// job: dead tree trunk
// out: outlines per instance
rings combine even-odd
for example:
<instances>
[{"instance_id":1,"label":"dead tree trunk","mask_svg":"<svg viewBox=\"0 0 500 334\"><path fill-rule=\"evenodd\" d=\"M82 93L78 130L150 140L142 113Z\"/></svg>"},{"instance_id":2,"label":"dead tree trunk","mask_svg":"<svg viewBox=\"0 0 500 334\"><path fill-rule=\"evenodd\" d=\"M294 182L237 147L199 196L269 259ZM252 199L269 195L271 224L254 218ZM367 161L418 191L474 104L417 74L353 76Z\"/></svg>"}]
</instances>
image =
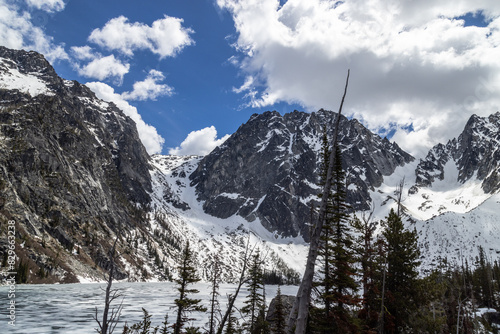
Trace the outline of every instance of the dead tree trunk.
<instances>
[{"instance_id":1,"label":"dead tree trunk","mask_svg":"<svg viewBox=\"0 0 500 334\"><path fill-rule=\"evenodd\" d=\"M111 304L114 300L122 296L120 289L112 289L113 276L115 267L115 263L116 245L120 235L121 231L121 226L120 226L115 239L112 247L110 251L110 263L109 274L105 291L105 304L104 308L101 323L98 319L98 311L96 306L94 320L98 323L99 329L96 331L101 334L112 334L118 322L123 305L123 301L116 309L111 309L110 311ZM111 311L111 314L108 313Z\"/></svg>"},{"instance_id":2,"label":"dead tree trunk","mask_svg":"<svg viewBox=\"0 0 500 334\"><path fill-rule=\"evenodd\" d=\"M249 245L250 239L249 237L247 244L243 261L243 267L240 276L239 282L234 295L230 295L229 298L227 309L218 327L216 334L222 334L225 324L228 320L231 315L234 304L237 297L241 288L246 281L246 271L248 264L249 258L255 248L250 249Z\"/></svg>"},{"instance_id":3,"label":"dead tree trunk","mask_svg":"<svg viewBox=\"0 0 500 334\"><path fill-rule=\"evenodd\" d=\"M323 194L319 211L317 224L314 227L311 235L309 251L304 275L288 320L287 329L288 333L304 334L306 329L313 279L320 240L320 236L326 216L328 196L331 190L333 169L335 162L335 155L333 150L336 146L338 141L338 135L341 113L347 90L350 71L348 70L344 93L342 99L337 117L332 146L332 153L330 157L327 173L327 178L323 188Z\"/></svg>"}]
</instances>

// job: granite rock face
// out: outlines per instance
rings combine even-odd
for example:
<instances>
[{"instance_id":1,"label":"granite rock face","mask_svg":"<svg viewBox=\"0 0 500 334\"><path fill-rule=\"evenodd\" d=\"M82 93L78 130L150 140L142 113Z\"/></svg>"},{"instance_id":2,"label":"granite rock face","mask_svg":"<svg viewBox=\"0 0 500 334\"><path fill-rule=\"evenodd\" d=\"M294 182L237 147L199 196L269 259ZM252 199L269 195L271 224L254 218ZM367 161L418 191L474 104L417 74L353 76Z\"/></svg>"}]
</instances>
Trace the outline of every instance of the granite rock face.
<instances>
[{"instance_id":1,"label":"granite rock face","mask_svg":"<svg viewBox=\"0 0 500 334\"><path fill-rule=\"evenodd\" d=\"M276 111L253 115L248 122L242 125L227 141L204 158L200 163L196 171L191 174L191 184L196 187L198 199L204 202L204 211L217 217L226 218L236 214L252 221L258 218L269 231L274 231L283 236L296 236L301 235L308 239L312 203L317 202L317 195L321 190L318 185L319 179L321 140L323 128L327 128L328 136L332 138L337 114L326 110L321 110L314 113L308 113L295 111L282 116ZM347 172L348 200L354 210L369 209L370 199L369 193L382 183L383 176L390 175L396 167L410 162L414 159L395 144L372 133L356 120L349 120L342 116L340 122L339 141L343 156L343 165Z\"/></svg>"},{"instance_id":2,"label":"granite rock face","mask_svg":"<svg viewBox=\"0 0 500 334\"><path fill-rule=\"evenodd\" d=\"M40 250L35 251L37 240L43 240L46 249L47 241L70 252L82 251L88 258L76 260L106 269L105 260L111 236L120 226L126 229L141 224L139 208L146 208L150 204L151 180L149 169L149 156L139 139L135 123L113 104L99 100L89 88L76 82L61 79L43 56L35 52L18 51L0 47L0 186L1 190L0 209L2 220L13 219L18 225L19 236L23 238L23 233L32 237L33 248L25 254L46 271L54 271L50 264L39 256ZM71 267L65 259L60 265L65 267L67 281L73 281Z\"/></svg>"}]
</instances>

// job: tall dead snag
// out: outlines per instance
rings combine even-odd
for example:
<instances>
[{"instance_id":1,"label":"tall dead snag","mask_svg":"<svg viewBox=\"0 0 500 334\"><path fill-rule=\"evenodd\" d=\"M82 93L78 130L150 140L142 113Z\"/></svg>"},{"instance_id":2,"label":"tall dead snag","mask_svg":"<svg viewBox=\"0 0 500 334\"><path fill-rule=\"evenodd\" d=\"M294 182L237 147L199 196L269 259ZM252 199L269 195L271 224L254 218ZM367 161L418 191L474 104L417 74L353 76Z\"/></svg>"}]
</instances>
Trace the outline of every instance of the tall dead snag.
<instances>
[{"instance_id":1,"label":"tall dead snag","mask_svg":"<svg viewBox=\"0 0 500 334\"><path fill-rule=\"evenodd\" d=\"M335 154L330 154L330 157L326 181L323 187L323 193L318 215L318 219L317 223L313 228L310 241L310 245L304 275L300 286L288 320L287 329L288 333L305 334L311 296L316 259L317 259L321 233L326 216L328 197L332 187L332 182L333 170L335 163ZM333 152L338 142L338 135L341 113L347 91L350 71L348 70L344 93L341 102L336 122L331 152Z\"/></svg>"},{"instance_id":2,"label":"tall dead snag","mask_svg":"<svg viewBox=\"0 0 500 334\"><path fill-rule=\"evenodd\" d=\"M249 236L246 247L245 252L243 259L243 267L240 276L238 284L234 295L230 295L229 298L227 309L217 329L216 334L222 334L226 322L230 323L231 317L233 311L233 307L236 299L240 291L242 286L246 283L247 279L246 278L246 271L249 263L248 262L253 251L255 247L250 250L250 236Z\"/></svg>"},{"instance_id":3,"label":"tall dead snag","mask_svg":"<svg viewBox=\"0 0 500 334\"><path fill-rule=\"evenodd\" d=\"M121 290L119 289L112 289L113 276L115 267L116 247L117 242L120 236L121 230L121 225L120 225L115 239L112 247L109 253L110 258L110 262L109 275L107 281L107 285L105 291L105 305L102 317L102 321L98 321L98 311L96 306L95 311L94 319L98 324L99 328L95 330L100 334L112 334L118 322L123 305L123 299L118 307L110 310L111 304L115 299L122 297ZM108 313L111 311L111 314Z\"/></svg>"}]
</instances>

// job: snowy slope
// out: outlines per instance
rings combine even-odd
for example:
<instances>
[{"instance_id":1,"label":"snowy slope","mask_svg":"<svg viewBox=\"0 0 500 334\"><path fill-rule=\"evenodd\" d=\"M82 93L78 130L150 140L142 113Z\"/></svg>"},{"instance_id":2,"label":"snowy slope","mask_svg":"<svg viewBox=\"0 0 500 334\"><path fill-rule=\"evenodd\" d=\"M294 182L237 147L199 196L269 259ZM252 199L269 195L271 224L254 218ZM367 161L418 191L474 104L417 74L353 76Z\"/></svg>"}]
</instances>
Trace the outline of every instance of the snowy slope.
<instances>
[{"instance_id":1,"label":"snowy slope","mask_svg":"<svg viewBox=\"0 0 500 334\"><path fill-rule=\"evenodd\" d=\"M419 239L421 240L422 250L425 257L424 263L429 267L437 266L441 260L446 257L449 262L460 264L466 259L471 264L471 260L478 256L478 247L482 246L490 259L495 260L500 256L500 216L499 212L500 204L500 193L492 196L479 206L465 213L448 212L425 221L416 221L415 226L419 232Z\"/></svg>"},{"instance_id":2,"label":"snowy slope","mask_svg":"<svg viewBox=\"0 0 500 334\"><path fill-rule=\"evenodd\" d=\"M44 81L34 74L21 73L16 67L15 63L11 60L6 58L0 57L0 89L17 90L23 93L26 93L34 97L41 94L48 95L54 95L54 94Z\"/></svg>"},{"instance_id":3,"label":"snowy slope","mask_svg":"<svg viewBox=\"0 0 500 334\"><path fill-rule=\"evenodd\" d=\"M198 259L201 269L208 270L213 259L218 256L225 266L223 273L225 281L233 281L237 279L242 265L242 257L248 244L251 249L257 250L265 257L266 269L282 272L294 273L294 277L299 277L302 273L307 252L307 246L302 238L282 238L264 228L258 219L250 223L240 216L235 215L227 219L216 218L205 213L203 209L203 202L196 201L195 190L189 183L189 176L197 166L202 157L195 156L183 157L154 155L152 159L153 166L152 177L153 183L152 206L155 211L164 213L168 220L169 228L179 240L188 241L198 255ZM201 276L206 279L210 273L203 271ZM152 216L151 223L153 227L157 223Z\"/></svg>"},{"instance_id":4,"label":"snowy slope","mask_svg":"<svg viewBox=\"0 0 500 334\"><path fill-rule=\"evenodd\" d=\"M402 205L406 218L406 226L417 230L422 253L422 269L428 270L438 266L445 258L449 263L461 265L466 259L471 265L478 254L478 247L482 246L489 257L496 260L500 255L500 194L486 194L481 186L481 181L474 177L463 183L457 181L458 169L453 162L449 160L444 169L444 180L435 180L430 187L418 187L418 192L414 192L415 180L414 172L417 162L411 163L397 169L392 176L384 178L383 185L371 193L375 220L381 220L385 218L391 208L396 209L396 193L401 180L405 180L403 188Z\"/></svg>"}]
</instances>

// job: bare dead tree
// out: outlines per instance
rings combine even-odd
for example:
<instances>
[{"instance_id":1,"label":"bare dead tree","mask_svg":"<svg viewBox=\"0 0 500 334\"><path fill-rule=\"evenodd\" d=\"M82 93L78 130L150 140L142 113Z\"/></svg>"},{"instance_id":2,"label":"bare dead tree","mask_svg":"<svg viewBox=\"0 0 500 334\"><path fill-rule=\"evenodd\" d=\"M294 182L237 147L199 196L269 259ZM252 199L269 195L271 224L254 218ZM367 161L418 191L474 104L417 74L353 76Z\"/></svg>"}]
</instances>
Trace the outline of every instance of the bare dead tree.
<instances>
[{"instance_id":1,"label":"bare dead tree","mask_svg":"<svg viewBox=\"0 0 500 334\"><path fill-rule=\"evenodd\" d=\"M250 257L254 250L255 246L250 250L250 238L248 238L244 256L243 259L243 266L240 275L239 281L236 289L234 295L229 295L228 300L228 305L225 313L219 325L216 334L222 334L225 325L232 313L235 301L240 291L242 286L247 282L246 273L247 268Z\"/></svg>"},{"instance_id":2,"label":"bare dead tree","mask_svg":"<svg viewBox=\"0 0 500 334\"><path fill-rule=\"evenodd\" d=\"M332 182L333 170L335 163L335 154L331 154L330 157L326 181L323 187L323 193L319 211L317 223L314 227L311 236L310 244L305 271L303 278L290 314L288 319L287 328L288 333L303 334L305 333L308 315L314 276L316 259L317 259L321 233L326 216L328 196L332 187ZM332 153L338 142L338 135L341 113L347 91L350 71L348 70L344 93L342 99L337 117L332 146Z\"/></svg>"},{"instance_id":3,"label":"bare dead tree","mask_svg":"<svg viewBox=\"0 0 500 334\"><path fill-rule=\"evenodd\" d=\"M403 177L396 189L397 203L397 214L400 218L401 217L402 211L402 198L403 190L405 179L405 177Z\"/></svg>"},{"instance_id":4,"label":"bare dead tree","mask_svg":"<svg viewBox=\"0 0 500 334\"><path fill-rule=\"evenodd\" d=\"M219 290L221 271L221 265L219 256L215 254L211 267L211 279L210 279L212 287L211 288L211 296L209 318L209 327L208 334L214 334L217 321L217 314L220 313L220 307L218 299L219 294Z\"/></svg>"},{"instance_id":5,"label":"bare dead tree","mask_svg":"<svg viewBox=\"0 0 500 334\"><path fill-rule=\"evenodd\" d=\"M112 302L117 299L123 296L120 289L112 289L112 284L114 271L115 267L116 245L119 238L121 230L121 226L119 226L117 234L112 247L109 253L110 257L110 266L108 274L107 285L105 291L105 304L101 321L99 321L98 314L98 310L96 306L95 310L95 314L93 318L97 323L99 327L96 331L100 334L112 334L114 331L118 322L121 312L123 308L123 299L117 308L113 308L110 310Z\"/></svg>"}]
</instances>

